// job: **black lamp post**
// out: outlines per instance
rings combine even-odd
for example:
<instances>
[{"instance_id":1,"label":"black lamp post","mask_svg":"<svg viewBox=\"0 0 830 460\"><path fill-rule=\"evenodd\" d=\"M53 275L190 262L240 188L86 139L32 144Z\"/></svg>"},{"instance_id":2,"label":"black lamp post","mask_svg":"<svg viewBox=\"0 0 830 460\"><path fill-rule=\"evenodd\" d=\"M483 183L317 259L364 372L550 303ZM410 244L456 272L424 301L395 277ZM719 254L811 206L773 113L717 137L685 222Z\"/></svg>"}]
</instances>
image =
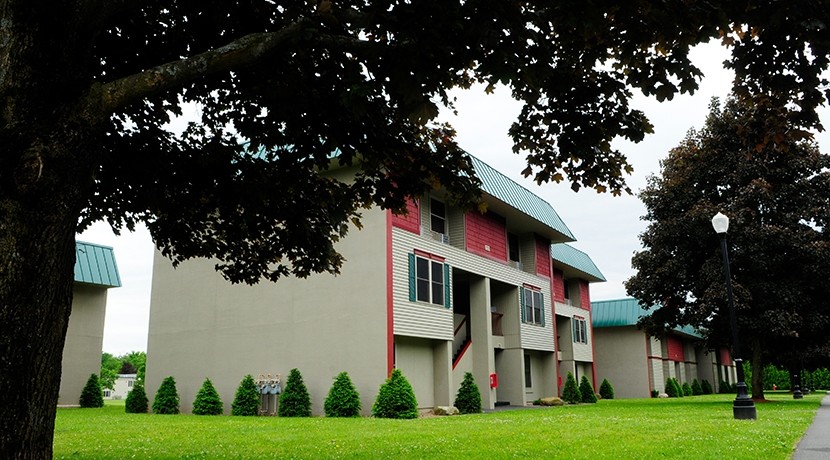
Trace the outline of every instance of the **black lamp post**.
<instances>
[{"instance_id":1,"label":"black lamp post","mask_svg":"<svg viewBox=\"0 0 830 460\"><path fill-rule=\"evenodd\" d=\"M733 414L735 419L749 419L753 420L757 418L756 408L753 401L748 395L745 379L740 345L738 333L731 278L726 237L729 224L728 217L719 212L712 219L713 227L720 237L728 300L733 350L735 355L733 360L737 371L737 395L733 405Z\"/></svg>"}]
</instances>

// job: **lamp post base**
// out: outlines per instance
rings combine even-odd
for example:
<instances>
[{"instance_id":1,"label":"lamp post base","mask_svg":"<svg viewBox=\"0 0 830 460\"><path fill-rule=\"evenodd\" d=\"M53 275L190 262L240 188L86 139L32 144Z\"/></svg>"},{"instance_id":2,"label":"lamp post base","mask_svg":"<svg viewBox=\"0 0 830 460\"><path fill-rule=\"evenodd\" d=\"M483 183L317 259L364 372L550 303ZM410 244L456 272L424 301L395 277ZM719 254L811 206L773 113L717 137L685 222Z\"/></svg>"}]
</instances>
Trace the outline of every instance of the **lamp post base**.
<instances>
[{"instance_id":1,"label":"lamp post base","mask_svg":"<svg viewBox=\"0 0 830 460\"><path fill-rule=\"evenodd\" d=\"M757 420L757 411L753 400L748 396L747 387L744 381L739 381L737 385L738 394L733 404L733 413L734 419L741 420Z\"/></svg>"}]
</instances>

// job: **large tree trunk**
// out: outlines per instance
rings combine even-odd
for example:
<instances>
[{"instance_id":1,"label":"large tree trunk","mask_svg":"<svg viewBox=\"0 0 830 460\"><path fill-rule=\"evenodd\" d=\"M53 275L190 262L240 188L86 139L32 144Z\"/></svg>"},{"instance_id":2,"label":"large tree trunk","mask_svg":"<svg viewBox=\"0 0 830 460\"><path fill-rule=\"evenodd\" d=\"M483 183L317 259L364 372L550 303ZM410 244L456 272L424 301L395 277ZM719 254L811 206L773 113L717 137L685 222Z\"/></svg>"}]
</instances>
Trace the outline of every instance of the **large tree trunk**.
<instances>
[{"instance_id":1,"label":"large tree trunk","mask_svg":"<svg viewBox=\"0 0 830 460\"><path fill-rule=\"evenodd\" d=\"M0 207L0 458L51 458L53 434L61 371L62 352L72 300L75 223L65 213L48 206L56 203L42 202L43 208L36 207L31 203L16 203L11 200L2 200Z\"/></svg>"},{"instance_id":2,"label":"large tree trunk","mask_svg":"<svg viewBox=\"0 0 830 460\"><path fill-rule=\"evenodd\" d=\"M752 371L751 392L751 397L755 400L764 400L763 377L763 365L762 353L760 345L757 341L753 341L751 351L752 349L751 366Z\"/></svg>"},{"instance_id":3,"label":"large tree trunk","mask_svg":"<svg viewBox=\"0 0 830 460\"><path fill-rule=\"evenodd\" d=\"M0 459L51 458L54 427L61 372L62 351L71 308L75 251L74 238L80 212L91 189L96 128L88 111L79 110L89 78L81 69L77 52L90 45L79 42L81 2L7 1L0 2L0 164Z\"/></svg>"}]
</instances>

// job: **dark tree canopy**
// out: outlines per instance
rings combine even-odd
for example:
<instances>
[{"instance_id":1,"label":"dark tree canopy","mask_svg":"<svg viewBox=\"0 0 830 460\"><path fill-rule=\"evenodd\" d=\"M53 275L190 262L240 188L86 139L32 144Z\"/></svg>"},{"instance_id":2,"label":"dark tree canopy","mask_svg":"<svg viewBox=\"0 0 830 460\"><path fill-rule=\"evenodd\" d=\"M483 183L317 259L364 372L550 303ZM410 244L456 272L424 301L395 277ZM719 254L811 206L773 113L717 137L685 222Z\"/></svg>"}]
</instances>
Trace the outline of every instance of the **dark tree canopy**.
<instances>
[{"instance_id":1,"label":"dark tree canopy","mask_svg":"<svg viewBox=\"0 0 830 460\"><path fill-rule=\"evenodd\" d=\"M762 145L747 140L758 139L764 132L738 133L751 128L755 113L752 108L731 99L722 107L715 99L703 130L690 132L686 138L663 162L660 176L650 178L648 186L640 195L648 210L643 219L650 223L641 237L644 247L631 261L638 273L626 282L627 292L655 310L640 323L651 333L658 334L678 325L690 324L706 330L710 345L729 345L730 339L725 281L718 237L711 226L711 219L719 211L730 217L728 236L730 261L741 340L752 352L752 369L761 369L762 359L777 361L795 351L803 353L827 343L824 331L830 326L827 279L830 274L830 236L826 230L830 215L830 156L820 153L814 143L806 141ZM761 372L757 372L759 387L753 379L753 397L762 397Z\"/></svg>"},{"instance_id":2,"label":"dark tree canopy","mask_svg":"<svg viewBox=\"0 0 830 460\"><path fill-rule=\"evenodd\" d=\"M506 85L525 106L510 131L516 152L527 155L527 175L542 183L555 180L619 194L628 190L623 178L631 169L623 154L610 145L615 137L639 141L652 129L645 116L628 105L635 89L662 100L696 89L700 72L688 59L689 47L715 38L731 48L737 95L753 103L769 133L764 142L775 144L819 125L814 108L826 95L827 81L820 76L828 65L828 6L820 1L765 2L676 0L615 2L466 0L224 1L0 0L0 387L16 390L0 393L0 457L49 456L64 337L71 305L75 234L93 221L106 220L118 231L144 221L161 251L176 263L195 257L211 257L228 280L247 283L338 270L343 260L333 247L365 207L375 205L400 210L408 197L431 187L443 188L457 204L473 205L479 194L469 161L454 142L452 128L434 122L439 106L452 104L448 91L477 83ZM171 134L164 125L183 103L197 104L202 117L182 135ZM331 168L355 167L355 181L334 181Z\"/></svg>"}]
</instances>

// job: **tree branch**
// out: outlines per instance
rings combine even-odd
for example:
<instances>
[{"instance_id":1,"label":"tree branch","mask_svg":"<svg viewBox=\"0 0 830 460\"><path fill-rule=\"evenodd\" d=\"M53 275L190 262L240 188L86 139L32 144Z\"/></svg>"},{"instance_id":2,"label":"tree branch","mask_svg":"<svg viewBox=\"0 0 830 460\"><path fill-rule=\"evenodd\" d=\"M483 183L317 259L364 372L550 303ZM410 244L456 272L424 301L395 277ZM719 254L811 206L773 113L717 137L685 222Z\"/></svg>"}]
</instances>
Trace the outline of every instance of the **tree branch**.
<instances>
[{"instance_id":1,"label":"tree branch","mask_svg":"<svg viewBox=\"0 0 830 460\"><path fill-rule=\"evenodd\" d=\"M303 28L313 24L312 19L304 19L293 23L278 31L273 32L249 34L221 47L177 61L169 62L136 74L131 75L108 83L104 83L95 88L88 97L88 103L99 106L104 113L110 113L140 99L167 91L206 75L237 69L253 64L298 35Z\"/></svg>"}]
</instances>

